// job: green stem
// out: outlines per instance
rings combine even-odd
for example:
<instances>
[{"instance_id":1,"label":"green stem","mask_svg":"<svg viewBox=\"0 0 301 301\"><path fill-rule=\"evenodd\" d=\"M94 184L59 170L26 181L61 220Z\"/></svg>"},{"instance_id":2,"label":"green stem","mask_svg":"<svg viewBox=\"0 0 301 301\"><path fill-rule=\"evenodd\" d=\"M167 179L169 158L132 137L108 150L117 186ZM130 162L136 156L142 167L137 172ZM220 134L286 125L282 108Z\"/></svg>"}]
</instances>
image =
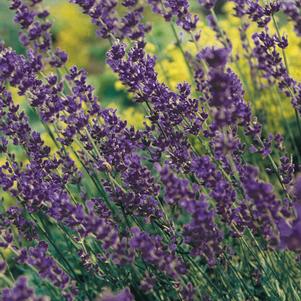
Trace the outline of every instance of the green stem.
<instances>
[{"instance_id":1,"label":"green stem","mask_svg":"<svg viewBox=\"0 0 301 301\"><path fill-rule=\"evenodd\" d=\"M295 112L295 116L299 132L299 136L301 137L301 129L300 118L296 108L294 108ZM273 24L274 24L276 31L278 39L281 40L282 37L281 36L279 28L274 16L273 14L272 16ZM289 67L287 57L284 49L282 49L282 54L285 66L287 70L287 74L289 75ZM291 94L294 95L293 91L291 91Z\"/></svg>"},{"instance_id":2,"label":"green stem","mask_svg":"<svg viewBox=\"0 0 301 301\"><path fill-rule=\"evenodd\" d=\"M186 65L190 74L191 79L191 83L195 82L194 81L194 79L193 72L189 63L187 60L186 56L181 43L174 25L172 22L170 22L171 28L174 36L176 40L176 47L177 45L184 59Z\"/></svg>"},{"instance_id":3,"label":"green stem","mask_svg":"<svg viewBox=\"0 0 301 301\"><path fill-rule=\"evenodd\" d=\"M277 92L277 100L278 106L277 106L279 114L280 113L282 121L283 121L287 131L289 133L289 137L293 147L295 153L297 157L297 161L299 165L301 163L301 159L299 151L296 143L295 138L288 123L288 122L283 113L284 110L282 106L282 103L279 97L279 95ZM271 95L274 100L273 94L272 92ZM299 117L295 120L299 121ZM296 114L296 111L295 112Z\"/></svg>"},{"instance_id":4,"label":"green stem","mask_svg":"<svg viewBox=\"0 0 301 301\"><path fill-rule=\"evenodd\" d=\"M252 301L253 298L253 294L250 291L248 287L245 283L243 278L240 273L239 273L235 267L229 259L225 252L223 252L223 256L224 256L226 260L229 264L230 267L234 273L237 279L241 284L242 282L242 285L250 297Z\"/></svg>"},{"instance_id":5,"label":"green stem","mask_svg":"<svg viewBox=\"0 0 301 301\"><path fill-rule=\"evenodd\" d=\"M218 286L216 286L214 282L211 281L211 280L206 273L206 272L203 271L200 266L196 264L194 260L192 259L190 255L186 256L185 256L195 269L201 273L204 278L205 278L207 282L214 290L217 294L217 295L221 296L222 299L220 300L224 300L225 294L219 290Z\"/></svg>"}]
</instances>

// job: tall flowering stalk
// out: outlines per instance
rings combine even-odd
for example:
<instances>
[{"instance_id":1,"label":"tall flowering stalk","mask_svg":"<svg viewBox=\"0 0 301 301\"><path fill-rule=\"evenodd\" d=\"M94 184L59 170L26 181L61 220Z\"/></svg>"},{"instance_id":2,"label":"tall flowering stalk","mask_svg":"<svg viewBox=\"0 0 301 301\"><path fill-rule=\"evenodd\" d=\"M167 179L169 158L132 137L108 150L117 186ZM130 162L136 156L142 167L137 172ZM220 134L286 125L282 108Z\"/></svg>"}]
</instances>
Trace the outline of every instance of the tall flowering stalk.
<instances>
[{"instance_id":1,"label":"tall flowering stalk","mask_svg":"<svg viewBox=\"0 0 301 301\"><path fill-rule=\"evenodd\" d=\"M3 42L0 46L0 154L0 187L4 194L0 215L0 284L3 288L0 300L124 300L300 300L300 274L298 254L301 242L299 227L300 179L294 175L299 168L292 158L300 156L286 148L280 133L268 133L264 124L258 121L251 102L246 102L242 74L236 74L232 65L238 62L232 54L233 44L221 26L215 12L216 1L198 1L199 8L209 14L207 20L221 46L199 46L203 35L198 30L199 17L192 12L188 1L124 1L72 0L95 24L98 37L109 40L110 48L106 55L106 62L130 94L135 103L143 108L145 121L141 130L130 127L114 110L102 107L93 87L88 81L86 71L74 66L67 68L68 54L52 45L50 17L41 0L13 0L9 3L20 32L20 40L27 52L22 56ZM252 62L252 70L262 84L277 85L280 91L290 98L298 121L300 85L290 74L285 49L289 43L285 36L281 36L275 16L281 9L293 20L298 33L298 6L281 5L276 1L262 6L259 1L233 1L235 14L257 24L261 31L252 34L254 43L250 48L242 34L244 49ZM151 26L147 16L151 12L163 16L162 22L169 24L177 46L192 77L190 82L179 82L175 91L166 83L160 81L156 66L159 58L146 52ZM26 107L37 115L44 131L54 143L55 149L47 146L23 109L19 106L10 91L11 87L26 98ZM186 38L197 51L185 52L183 42ZM272 21L277 34L271 36L268 26ZM4 202L7 195L11 197L13 205ZM183 29L182 39L177 33Z\"/></svg>"}]
</instances>

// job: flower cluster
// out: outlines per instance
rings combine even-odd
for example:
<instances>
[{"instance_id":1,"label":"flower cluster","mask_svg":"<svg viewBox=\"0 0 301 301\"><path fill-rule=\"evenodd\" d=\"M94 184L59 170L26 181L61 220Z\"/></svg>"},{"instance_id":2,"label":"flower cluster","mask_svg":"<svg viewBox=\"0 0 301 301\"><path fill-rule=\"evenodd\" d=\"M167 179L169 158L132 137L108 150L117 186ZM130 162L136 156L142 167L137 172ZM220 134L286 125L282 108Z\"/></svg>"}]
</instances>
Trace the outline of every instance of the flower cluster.
<instances>
[{"instance_id":1,"label":"flower cluster","mask_svg":"<svg viewBox=\"0 0 301 301\"><path fill-rule=\"evenodd\" d=\"M21 276L17 280L13 288L9 289L3 289L0 299L2 301L11 301L15 300L30 301L46 301L50 299L46 297L39 297L35 296L33 290L27 286L27 282L26 278Z\"/></svg>"},{"instance_id":2,"label":"flower cluster","mask_svg":"<svg viewBox=\"0 0 301 301\"><path fill-rule=\"evenodd\" d=\"M144 7L138 5L138 1L123 1L122 4L129 11L121 17L117 13L118 1L111 0L103 1L93 0L89 1L81 0L72 0L71 2L76 4L80 6L85 14L89 15L92 19L93 24L97 25L97 34L104 38L121 39L128 38L135 40L143 38L145 34L151 29L150 25L142 23Z\"/></svg>"},{"instance_id":3,"label":"flower cluster","mask_svg":"<svg viewBox=\"0 0 301 301\"><path fill-rule=\"evenodd\" d=\"M120 118L116 110L103 107L85 69L68 65L68 55L54 44L49 13L43 7L42 0L11 0L10 5L25 51L21 55L4 43L0 42L0 272L1 300L68 300L131 301L140 300L232 300L235 295L238 300L283 299L283 292L289 292L289 299L300 300L301 291L295 280L301 274L290 267L300 264L287 250L298 252L301 246L300 217L300 178L294 174L299 170L300 155L296 138L300 138L301 85L290 72L286 52L289 42L285 35L281 35L276 16L281 11L287 15L299 34L299 2L282 4L275 0L263 5L258 1L234 1L234 12L241 22L242 55L249 60L253 86L251 90L244 73L239 71L240 57L234 54L233 43L221 26L214 10L219 1L198 1L195 5L207 15L208 25L219 45L202 45L202 33L198 33L201 14L197 16L187 0L140 1L134 0L72 0L92 21L100 38L108 41L111 47L106 53L106 63L127 92L128 96L143 113L143 123L138 130ZM178 50L190 76L186 81L171 86L164 71L161 56L148 53L151 26L149 21L163 15L161 22L169 26ZM276 92L289 98L295 111L297 133L286 123L289 141L276 132L271 133L253 107L253 95L262 94L272 98ZM243 32L256 25L252 44ZM27 101L22 107L18 104L12 90ZM253 272L256 265L256 282L246 276ZM45 134L52 141L51 147L44 140ZM191 44L188 52L183 46L186 42ZM39 125L32 122L33 114Z\"/></svg>"}]
</instances>

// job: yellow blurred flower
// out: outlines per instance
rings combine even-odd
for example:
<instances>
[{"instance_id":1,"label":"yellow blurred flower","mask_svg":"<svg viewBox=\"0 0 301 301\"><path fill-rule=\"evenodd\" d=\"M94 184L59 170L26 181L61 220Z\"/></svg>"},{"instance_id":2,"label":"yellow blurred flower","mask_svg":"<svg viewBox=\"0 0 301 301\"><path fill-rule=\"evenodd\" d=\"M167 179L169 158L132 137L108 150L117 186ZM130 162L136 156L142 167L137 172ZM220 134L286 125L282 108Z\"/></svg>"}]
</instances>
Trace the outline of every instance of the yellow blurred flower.
<instances>
[{"instance_id":1,"label":"yellow blurred flower","mask_svg":"<svg viewBox=\"0 0 301 301\"><path fill-rule=\"evenodd\" d=\"M160 82L166 82L171 89L175 90L178 83L185 81L190 81L190 76L189 71L184 58L180 50L173 43L165 49L163 53L165 58L156 64L156 70L158 73L158 78Z\"/></svg>"},{"instance_id":2,"label":"yellow blurred flower","mask_svg":"<svg viewBox=\"0 0 301 301\"><path fill-rule=\"evenodd\" d=\"M116 90L119 91L127 89L126 88L120 80L116 80L118 81L115 81L114 85Z\"/></svg>"},{"instance_id":3,"label":"yellow blurred flower","mask_svg":"<svg viewBox=\"0 0 301 301\"><path fill-rule=\"evenodd\" d=\"M68 63L70 66L75 64L81 67L87 66L89 62L89 47L91 46L89 42L94 36L94 29L89 17L83 14L78 7L69 3L65 3L61 2L50 7L51 14L54 16L56 25L57 23L59 30L57 33L57 38L56 45L61 48L68 53L69 58Z\"/></svg>"},{"instance_id":4,"label":"yellow blurred flower","mask_svg":"<svg viewBox=\"0 0 301 301\"><path fill-rule=\"evenodd\" d=\"M150 124L148 120L146 118L145 120L144 114L139 111L135 108L134 107L130 107L125 109L119 109L117 104L115 103L111 103L107 106L110 108L115 109L117 110L117 114L122 120L126 120L128 125L131 126L136 127L134 128L138 129L143 127L143 123L146 122L148 124Z\"/></svg>"}]
</instances>

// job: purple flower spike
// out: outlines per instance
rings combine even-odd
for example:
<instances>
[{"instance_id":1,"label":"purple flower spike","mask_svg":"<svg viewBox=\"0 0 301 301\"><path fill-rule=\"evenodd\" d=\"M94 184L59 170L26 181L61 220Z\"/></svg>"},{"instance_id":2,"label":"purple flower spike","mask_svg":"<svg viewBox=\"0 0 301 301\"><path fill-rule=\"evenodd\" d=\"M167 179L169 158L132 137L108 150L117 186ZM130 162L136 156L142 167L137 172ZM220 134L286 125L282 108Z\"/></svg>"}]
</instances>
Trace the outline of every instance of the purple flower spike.
<instances>
[{"instance_id":1,"label":"purple flower spike","mask_svg":"<svg viewBox=\"0 0 301 301\"><path fill-rule=\"evenodd\" d=\"M214 8L214 7L216 4L216 0L198 0L198 1L200 4L201 5L205 8L209 10L213 8Z\"/></svg>"},{"instance_id":2,"label":"purple flower spike","mask_svg":"<svg viewBox=\"0 0 301 301\"><path fill-rule=\"evenodd\" d=\"M35 295L33 290L27 286L27 280L25 277L21 276L16 281L16 282L12 288L8 289L9 288L4 288L1 293L0 300L1 301L46 301L50 299L47 297L38 297Z\"/></svg>"},{"instance_id":3,"label":"purple flower spike","mask_svg":"<svg viewBox=\"0 0 301 301\"><path fill-rule=\"evenodd\" d=\"M100 301L134 301L134 297L128 288L123 289L123 290L116 294L108 293L106 293L100 298L96 300Z\"/></svg>"}]
</instances>

